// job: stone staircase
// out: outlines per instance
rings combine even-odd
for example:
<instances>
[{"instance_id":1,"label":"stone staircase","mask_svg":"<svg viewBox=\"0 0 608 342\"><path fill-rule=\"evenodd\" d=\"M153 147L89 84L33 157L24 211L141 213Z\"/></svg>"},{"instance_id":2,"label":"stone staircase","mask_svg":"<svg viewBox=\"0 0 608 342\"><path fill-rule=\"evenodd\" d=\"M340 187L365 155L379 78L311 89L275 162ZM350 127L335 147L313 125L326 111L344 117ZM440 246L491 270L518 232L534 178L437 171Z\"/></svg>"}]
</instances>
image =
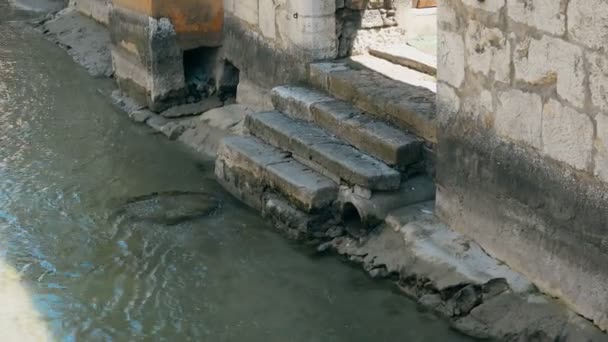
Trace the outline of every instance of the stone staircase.
<instances>
[{"instance_id":1,"label":"stone staircase","mask_svg":"<svg viewBox=\"0 0 608 342\"><path fill-rule=\"evenodd\" d=\"M331 234L330 228L353 219L363 228L381 223L389 212L400 207L433 199L435 191L432 178L425 173L425 158L436 139L435 126L435 96L432 91L395 80L347 61L314 64L310 66L310 86L281 86L272 90L273 111L249 114L245 121L245 136L225 138L219 146L215 172L220 183L235 196L259 211L295 238L321 238Z\"/></svg>"}]
</instances>

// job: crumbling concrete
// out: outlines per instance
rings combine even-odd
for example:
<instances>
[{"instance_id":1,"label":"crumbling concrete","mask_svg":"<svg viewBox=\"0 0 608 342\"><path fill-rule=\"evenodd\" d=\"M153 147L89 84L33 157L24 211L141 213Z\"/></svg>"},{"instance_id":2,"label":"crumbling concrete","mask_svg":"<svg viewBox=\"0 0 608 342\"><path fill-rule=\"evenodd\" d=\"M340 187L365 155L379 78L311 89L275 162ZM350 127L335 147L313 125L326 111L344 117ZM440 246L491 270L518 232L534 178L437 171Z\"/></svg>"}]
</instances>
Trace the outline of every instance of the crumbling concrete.
<instances>
[{"instance_id":1,"label":"crumbling concrete","mask_svg":"<svg viewBox=\"0 0 608 342\"><path fill-rule=\"evenodd\" d=\"M419 302L422 307L429 309L451 320L455 328L475 337L512 341L544 340L549 341L607 341L608 337L590 323L573 312L561 303L540 293L530 281L504 264L491 257L474 241L449 229L433 215L433 202L427 202L401 208L389 214L384 225L377 228L367 236L355 237L346 235L337 237L319 246L320 251L334 250L351 261L360 264L373 277L393 279L402 291Z\"/></svg>"}]
</instances>

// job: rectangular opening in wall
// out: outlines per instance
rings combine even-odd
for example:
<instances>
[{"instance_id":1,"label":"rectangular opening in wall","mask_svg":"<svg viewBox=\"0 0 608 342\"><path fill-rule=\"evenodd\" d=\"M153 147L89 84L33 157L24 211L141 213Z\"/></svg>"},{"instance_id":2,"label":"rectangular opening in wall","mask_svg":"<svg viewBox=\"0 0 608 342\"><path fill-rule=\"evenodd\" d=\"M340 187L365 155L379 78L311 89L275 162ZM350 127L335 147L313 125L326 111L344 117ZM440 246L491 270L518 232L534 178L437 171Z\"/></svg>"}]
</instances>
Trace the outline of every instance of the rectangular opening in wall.
<instances>
[{"instance_id":1,"label":"rectangular opening in wall","mask_svg":"<svg viewBox=\"0 0 608 342\"><path fill-rule=\"evenodd\" d=\"M233 102L236 96L237 87L239 82L239 69L234 66L231 62L220 57L220 52L219 48L202 47L184 51L183 58L185 78L187 93L186 103L197 103L209 99L223 102Z\"/></svg>"},{"instance_id":2,"label":"rectangular opening in wall","mask_svg":"<svg viewBox=\"0 0 608 342\"><path fill-rule=\"evenodd\" d=\"M187 90L187 94L186 103L193 103L199 102L206 98L209 98L217 95L216 81L214 75L214 69L216 64L218 53L218 48L202 47L184 51L183 55L184 73Z\"/></svg>"}]
</instances>

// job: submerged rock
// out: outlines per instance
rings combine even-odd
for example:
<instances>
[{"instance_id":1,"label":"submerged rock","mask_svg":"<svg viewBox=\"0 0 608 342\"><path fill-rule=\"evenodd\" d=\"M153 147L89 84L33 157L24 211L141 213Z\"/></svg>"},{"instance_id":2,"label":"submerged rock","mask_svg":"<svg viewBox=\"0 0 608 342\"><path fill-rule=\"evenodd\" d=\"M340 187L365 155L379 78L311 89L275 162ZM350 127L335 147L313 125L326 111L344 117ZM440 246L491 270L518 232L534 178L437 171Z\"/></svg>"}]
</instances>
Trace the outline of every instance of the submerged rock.
<instances>
[{"instance_id":1,"label":"submerged rock","mask_svg":"<svg viewBox=\"0 0 608 342\"><path fill-rule=\"evenodd\" d=\"M196 192L174 192L154 193L129 199L117 212L117 214L135 220L165 225L175 225L184 222L208 216L216 212L220 206L220 201L208 193Z\"/></svg>"}]
</instances>

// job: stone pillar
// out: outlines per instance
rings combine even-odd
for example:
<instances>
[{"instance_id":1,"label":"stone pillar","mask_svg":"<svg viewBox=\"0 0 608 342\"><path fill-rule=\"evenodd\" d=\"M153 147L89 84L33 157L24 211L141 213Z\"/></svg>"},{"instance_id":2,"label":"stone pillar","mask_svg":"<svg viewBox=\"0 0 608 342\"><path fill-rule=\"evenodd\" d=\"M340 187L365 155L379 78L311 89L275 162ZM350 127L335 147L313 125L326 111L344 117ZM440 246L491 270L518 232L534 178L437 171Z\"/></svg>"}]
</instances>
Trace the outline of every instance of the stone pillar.
<instances>
[{"instance_id":1,"label":"stone pillar","mask_svg":"<svg viewBox=\"0 0 608 342\"><path fill-rule=\"evenodd\" d=\"M221 44L223 23L223 7L220 1L208 0L180 0L176 1L146 0L113 0L109 21L112 43L112 54L115 76L120 90L157 112L182 101L185 93L185 79L183 65L183 51L203 46L213 47Z\"/></svg>"}]
</instances>

